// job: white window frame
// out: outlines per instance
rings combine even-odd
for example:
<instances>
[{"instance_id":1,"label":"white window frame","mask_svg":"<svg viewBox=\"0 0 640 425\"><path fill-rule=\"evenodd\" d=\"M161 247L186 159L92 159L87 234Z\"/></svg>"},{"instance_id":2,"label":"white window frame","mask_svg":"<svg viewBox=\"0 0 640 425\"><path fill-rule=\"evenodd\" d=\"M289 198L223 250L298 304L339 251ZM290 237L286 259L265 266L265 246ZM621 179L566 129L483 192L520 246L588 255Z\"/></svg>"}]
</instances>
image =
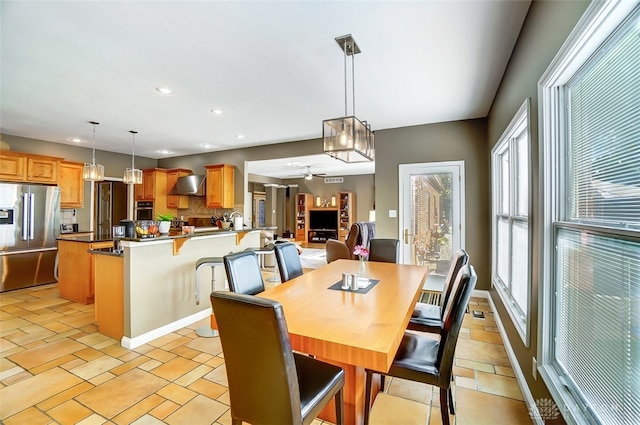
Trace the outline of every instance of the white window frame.
<instances>
[{"instance_id":1,"label":"white window frame","mask_svg":"<svg viewBox=\"0 0 640 425\"><path fill-rule=\"evenodd\" d=\"M531 274L531 228L530 223L531 209L530 195L531 191L530 168L530 116L529 112L530 102L528 97L523 103L501 136L491 152L492 164L492 268L491 283L499 295L514 325L525 345L530 346ZM513 252L514 247L510 236L510 245L507 250L509 270L509 282L503 282L498 273L498 243L498 218L508 219L510 233L514 222L527 223L527 254L528 262L525 292L528 296L524 312L518 306L512 294L512 286L511 275ZM505 150L509 150L509 162L510 166L509 177L509 212L505 214L501 212L503 175L500 161L501 155ZM525 132L527 139L527 153L528 163L526 176L520 176L516 160L517 150L516 141ZM516 210L517 194L517 179L525 177L527 181L527 216L518 215Z\"/></svg>"},{"instance_id":2,"label":"white window frame","mask_svg":"<svg viewBox=\"0 0 640 425\"><path fill-rule=\"evenodd\" d=\"M555 248L554 222L563 217L565 193L557 193L566 174L563 161L559 160L565 153L562 149L566 132L566 112L563 106L564 102L562 88L580 69L624 20L630 15L638 4L637 0L630 1L620 0L612 0L604 2L592 2L564 44L539 81L538 85L540 144L540 169L541 183L539 203L542 222L540 233L541 283L539 287L539 302L538 351L539 373L554 399L561 409L565 420L570 424L586 424L590 422L563 381L558 376L551 365L552 360L553 329L555 325L554 304L555 289L553 283Z\"/></svg>"}]
</instances>

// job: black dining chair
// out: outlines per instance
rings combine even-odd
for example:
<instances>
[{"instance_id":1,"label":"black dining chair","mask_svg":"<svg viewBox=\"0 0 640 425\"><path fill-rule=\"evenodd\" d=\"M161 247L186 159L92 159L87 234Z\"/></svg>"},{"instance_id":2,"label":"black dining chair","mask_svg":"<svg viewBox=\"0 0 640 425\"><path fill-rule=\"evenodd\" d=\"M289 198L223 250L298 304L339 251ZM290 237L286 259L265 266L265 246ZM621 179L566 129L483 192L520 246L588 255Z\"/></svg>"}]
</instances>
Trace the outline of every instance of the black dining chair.
<instances>
[{"instance_id":1,"label":"black dining chair","mask_svg":"<svg viewBox=\"0 0 640 425\"><path fill-rule=\"evenodd\" d=\"M223 260L229 285L231 291L238 293L253 295L263 292L265 288L257 255L252 251L241 251L223 256Z\"/></svg>"},{"instance_id":2,"label":"black dining chair","mask_svg":"<svg viewBox=\"0 0 640 425\"><path fill-rule=\"evenodd\" d=\"M460 330L471 295L476 283L477 278L474 268L470 265L464 265L458 274L451 291L451 302L445 307L443 328L439 339L434 339L423 333L409 332L405 333L390 369L385 375L428 384L439 387L442 425L450 425L449 412L455 415L454 402L451 391L451 381L455 350ZM370 413L372 382L372 377L375 371L366 370L364 425L368 424Z\"/></svg>"},{"instance_id":3,"label":"black dining chair","mask_svg":"<svg viewBox=\"0 0 640 425\"><path fill-rule=\"evenodd\" d=\"M438 305L417 302L410 320L407 329L433 333L440 333L443 325L443 316L446 304L449 300L453 284L455 281L458 273L461 268L469 263L469 256L465 250L461 249L454 253L448 273L445 279L444 286Z\"/></svg>"},{"instance_id":4,"label":"black dining chair","mask_svg":"<svg viewBox=\"0 0 640 425\"><path fill-rule=\"evenodd\" d=\"M370 253L368 259L369 261L373 261L394 263L398 263L398 258L399 240L397 239L374 238L369 241L370 245Z\"/></svg>"},{"instance_id":5,"label":"black dining chair","mask_svg":"<svg viewBox=\"0 0 640 425\"><path fill-rule=\"evenodd\" d=\"M345 381L345 371L341 368L292 351L284 311L280 303L268 299L225 291L211 293L211 300L216 317L224 357L228 383L232 424L239 425L243 422L254 424L310 424L324 407L334 398L337 424L343 425L343 389Z\"/></svg>"},{"instance_id":6,"label":"black dining chair","mask_svg":"<svg viewBox=\"0 0 640 425\"><path fill-rule=\"evenodd\" d=\"M280 274L281 282L285 282L303 274L302 266L297 248L295 244L288 242L284 243L279 243L274 245L276 259Z\"/></svg>"}]
</instances>

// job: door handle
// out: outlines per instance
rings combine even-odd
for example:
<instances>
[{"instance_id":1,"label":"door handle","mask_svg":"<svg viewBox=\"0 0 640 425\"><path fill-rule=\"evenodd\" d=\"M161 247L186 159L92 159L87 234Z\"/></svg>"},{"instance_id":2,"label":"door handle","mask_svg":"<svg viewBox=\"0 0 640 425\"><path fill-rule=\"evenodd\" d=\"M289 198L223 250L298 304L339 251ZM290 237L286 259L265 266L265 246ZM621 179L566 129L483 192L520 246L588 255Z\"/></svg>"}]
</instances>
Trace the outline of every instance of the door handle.
<instances>
[{"instance_id":1,"label":"door handle","mask_svg":"<svg viewBox=\"0 0 640 425\"><path fill-rule=\"evenodd\" d=\"M29 214L28 210L29 206L29 194L25 192L22 196L22 240L28 240L28 235L29 219L28 214Z\"/></svg>"},{"instance_id":2,"label":"door handle","mask_svg":"<svg viewBox=\"0 0 640 425\"><path fill-rule=\"evenodd\" d=\"M410 238L409 230L405 228L404 231L404 242L405 244L409 244L409 236Z\"/></svg>"},{"instance_id":3,"label":"door handle","mask_svg":"<svg viewBox=\"0 0 640 425\"><path fill-rule=\"evenodd\" d=\"M34 239L35 216L35 194L31 193L30 195L29 193L29 239L32 240Z\"/></svg>"}]
</instances>

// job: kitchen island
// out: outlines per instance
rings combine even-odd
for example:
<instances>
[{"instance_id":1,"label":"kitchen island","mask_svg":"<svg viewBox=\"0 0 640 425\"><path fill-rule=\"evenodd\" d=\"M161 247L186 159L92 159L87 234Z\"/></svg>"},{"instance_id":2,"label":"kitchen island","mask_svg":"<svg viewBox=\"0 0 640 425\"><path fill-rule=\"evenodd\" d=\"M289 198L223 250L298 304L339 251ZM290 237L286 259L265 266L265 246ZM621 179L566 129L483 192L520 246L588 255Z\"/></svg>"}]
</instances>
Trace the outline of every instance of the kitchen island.
<instances>
[{"instance_id":1,"label":"kitchen island","mask_svg":"<svg viewBox=\"0 0 640 425\"><path fill-rule=\"evenodd\" d=\"M240 231L215 231L138 240L124 239L120 241L121 252L116 252L112 249L90 251L95 261L95 298L96 320L100 332L121 340L121 346L132 349L211 315L211 307L208 296L210 291L211 269L203 266L199 272L201 303L196 305L195 294L196 261L203 257L219 257L251 247L259 246L260 230L244 230ZM226 275L223 267L216 267L216 281L222 290Z\"/></svg>"}]
</instances>

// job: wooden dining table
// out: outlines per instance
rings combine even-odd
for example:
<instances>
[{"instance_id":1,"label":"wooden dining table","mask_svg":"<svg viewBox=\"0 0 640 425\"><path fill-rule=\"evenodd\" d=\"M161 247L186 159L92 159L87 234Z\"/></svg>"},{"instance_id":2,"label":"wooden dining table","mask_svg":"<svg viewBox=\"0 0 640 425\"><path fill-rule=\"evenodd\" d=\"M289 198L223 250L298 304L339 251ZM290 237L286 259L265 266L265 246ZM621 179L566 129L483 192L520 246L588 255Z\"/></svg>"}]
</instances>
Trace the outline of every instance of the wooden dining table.
<instances>
[{"instance_id":1,"label":"wooden dining table","mask_svg":"<svg viewBox=\"0 0 640 425\"><path fill-rule=\"evenodd\" d=\"M358 260L338 260L262 292L259 296L280 302L284 310L292 347L296 351L312 355L317 359L341 366L345 371L344 404L345 424L363 424L365 389L365 368L386 373L391 365L428 274L427 267L377 262L367 262L367 277L378 281L365 293L329 288L342 280L342 272L357 273L359 266ZM332 402L320 413L320 418L335 423L335 409Z\"/></svg>"}]
</instances>

